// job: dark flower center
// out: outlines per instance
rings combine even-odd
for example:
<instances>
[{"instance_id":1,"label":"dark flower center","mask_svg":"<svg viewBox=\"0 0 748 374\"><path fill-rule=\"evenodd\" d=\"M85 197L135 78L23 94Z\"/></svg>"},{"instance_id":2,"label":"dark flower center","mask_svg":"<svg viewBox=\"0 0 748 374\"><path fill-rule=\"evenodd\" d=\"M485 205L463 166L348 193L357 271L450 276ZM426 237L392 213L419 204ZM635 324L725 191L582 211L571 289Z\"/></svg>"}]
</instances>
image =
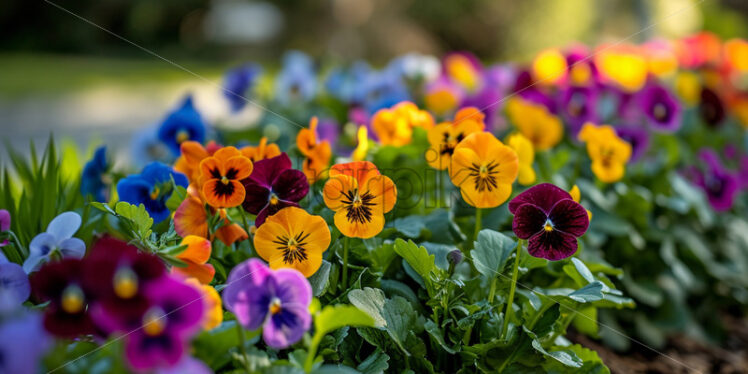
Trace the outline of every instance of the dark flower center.
<instances>
[{"instance_id":1,"label":"dark flower center","mask_svg":"<svg viewBox=\"0 0 748 374\"><path fill-rule=\"evenodd\" d=\"M464 139L464 134L461 132L454 136L448 132L443 132L443 141L440 152L442 155L447 154L452 155L456 146Z\"/></svg>"},{"instance_id":2,"label":"dark flower center","mask_svg":"<svg viewBox=\"0 0 748 374\"><path fill-rule=\"evenodd\" d=\"M374 197L371 193L367 192L360 196L357 188L344 193L345 198L341 202L346 206L347 212L346 217L349 222L362 224L370 222L372 217L371 207L375 205L372 201Z\"/></svg>"},{"instance_id":3,"label":"dark flower center","mask_svg":"<svg viewBox=\"0 0 748 374\"><path fill-rule=\"evenodd\" d=\"M655 104L653 108L653 116L654 116L656 120L663 122L667 120L668 118L668 109L666 105L660 102L656 104Z\"/></svg>"},{"instance_id":4,"label":"dark flower center","mask_svg":"<svg viewBox=\"0 0 748 374\"><path fill-rule=\"evenodd\" d=\"M215 179L219 179L221 183L216 183L213 191L215 195L219 197L224 196L229 196L234 193L235 187L230 181L235 179L239 171L234 168L229 168L225 175L221 175L220 171L216 168L211 170L211 177Z\"/></svg>"},{"instance_id":5,"label":"dark flower center","mask_svg":"<svg viewBox=\"0 0 748 374\"><path fill-rule=\"evenodd\" d=\"M291 266L295 261L300 263L308 259L305 248L306 244L305 240L311 235L302 231L295 236L291 238L284 235L276 236L276 240L272 241L278 245L277 249L283 252L283 262Z\"/></svg>"},{"instance_id":6,"label":"dark flower center","mask_svg":"<svg viewBox=\"0 0 748 374\"><path fill-rule=\"evenodd\" d=\"M490 192L497 187L496 177L499 173L497 169L499 165L495 160L486 165L478 165L472 162L472 166L469 168L470 172L469 176L474 178L475 189L479 192L487 191Z\"/></svg>"}]
</instances>

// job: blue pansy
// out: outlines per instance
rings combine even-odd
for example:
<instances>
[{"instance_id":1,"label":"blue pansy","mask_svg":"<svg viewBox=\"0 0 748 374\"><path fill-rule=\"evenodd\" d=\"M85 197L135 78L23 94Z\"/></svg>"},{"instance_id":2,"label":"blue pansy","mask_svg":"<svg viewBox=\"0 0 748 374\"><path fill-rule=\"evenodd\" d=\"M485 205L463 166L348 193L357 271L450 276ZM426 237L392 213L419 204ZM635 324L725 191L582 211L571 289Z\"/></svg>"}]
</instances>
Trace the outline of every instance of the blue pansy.
<instances>
[{"instance_id":1,"label":"blue pansy","mask_svg":"<svg viewBox=\"0 0 748 374\"><path fill-rule=\"evenodd\" d=\"M45 353L53 346L53 341L43 327L43 318L38 312L29 311L10 318L4 318L0 323L0 369L0 373L14 373L23 374L40 372L40 366Z\"/></svg>"},{"instance_id":2,"label":"blue pansy","mask_svg":"<svg viewBox=\"0 0 748 374\"><path fill-rule=\"evenodd\" d=\"M189 140L196 141L200 143L204 141L207 129L207 125L199 113L195 108L192 95L188 94L184 99L179 108L172 112L164 119L159 128L157 134L159 140L168 146L174 155L178 156L180 153L180 144L185 141Z\"/></svg>"},{"instance_id":3,"label":"blue pansy","mask_svg":"<svg viewBox=\"0 0 748 374\"><path fill-rule=\"evenodd\" d=\"M81 217L77 213L69 211L60 214L51 221L48 226L46 232L38 234L29 244L29 256L23 264L23 268L26 273L30 273L39 269L41 265L55 258L83 258L86 249L85 244L81 239L75 238L73 236L81 226Z\"/></svg>"},{"instance_id":4,"label":"blue pansy","mask_svg":"<svg viewBox=\"0 0 748 374\"><path fill-rule=\"evenodd\" d=\"M316 94L317 88L317 78L313 62L308 55L298 51L289 51L284 56L282 70L277 76L275 88L276 96L276 100L285 105L301 102L305 102L313 99Z\"/></svg>"},{"instance_id":5,"label":"blue pansy","mask_svg":"<svg viewBox=\"0 0 748 374\"><path fill-rule=\"evenodd\" d=\"M364 82L362 90L364 95L362 105L370 115L380 109L390 107L402 101L410 100L410 96L407 89L399 73L393 69L385 69L380 71L368 74Z\"/></svg>"},{"instance_id":6,"label":"blue pansy","mask_svg":"<svg viewBox=\"0 0 748 374\"><path fill-rule=\"evenodd\" d=\"M176 184L186 188L188 184L188 180L184 174L174 171L171 167L159 162L152 162L145 167L140 174L131 175L119 181L117 185L117 190L120 200L135 205L143 204L155 223L160 222L169 217L170 211L166 206L166 202L171 195L173 188L171 181L172 177Z\"/></svg>"},{"instance_id":7,"label":"blue pansy","mask_svg":"<svg viewBox=\"0 0 748 374\"><path fill-rule=\"evenodd\" d=\"M224 78L224 88L223 92L229 103L232 112L237 112L244 108L248 101L245 98L248 92L254 85L261 72L260 66L256 64L246 64L232 69L227 72Z\"/></svg>"},{"instance_id":8,"label":"blue pansy","mask_svg":"<svg viewBox=\"0 0 748 374\"><path fill-rule=\"evenodd\" d=\"M109 184L106 180L109 169L109 165L106 154L106 147L102 146L96 149L93 157L84 167L81 178L81 193L85 196L92 196L95 201L104 202L108 201L109 197Z\"/></svg>"},{"instance_id":9,"label":"blue pansy","mask_svg":"<svg viewBox=\"0 0 748 374\"><path fill-rule=\"evenodd\" d=\"M9 262L3 257L0 257L0 313L14 309L28 299L31 291L30 284L27 274L20 265Z\"/></svg>"},{"instance_id":10,"label":"blue pansy","mask_svg":"<svg viewBox=\"0 0 748 374\"><path fill-rule=\"evenodd\" d=\"M364 86L367 76L371 73L371 69L367 63L363 61L357 61L347 69L339 68L334 68L329 74L325 82L325 88L331 95L344 102L349 103L358 103L362 102L365 96Z\"/></svg>"}]
</instances>

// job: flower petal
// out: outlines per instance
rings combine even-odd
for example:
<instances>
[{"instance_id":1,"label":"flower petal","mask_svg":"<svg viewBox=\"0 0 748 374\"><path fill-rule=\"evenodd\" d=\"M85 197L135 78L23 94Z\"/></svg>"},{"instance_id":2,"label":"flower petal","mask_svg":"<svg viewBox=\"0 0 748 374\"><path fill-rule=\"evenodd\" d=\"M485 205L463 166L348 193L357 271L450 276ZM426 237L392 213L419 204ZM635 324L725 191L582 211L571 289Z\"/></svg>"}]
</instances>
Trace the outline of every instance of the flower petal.
<instances>
[{"instance_id":1,"label":"flower petal","mask_svg":"<svg viewBox=\"0 0 748 374\"><path fill-rule=\"evenodd\" d=\"M572 256L576 251L578 246L577 239L573 235L564 233L558 230L548 231L543 230L528 240L528 251L533 257L544 258L553 261L560 260Z\"/></svg>"},{"instance_id":2,"label":"flower petal","mask_svg":"<svg viewBox=\"0 0 748 374\"><path fill-rule=\"evenodd\" d=\"M247 178L251 175L253 169L253 165L249 158L239 155L230 158L224 162L224 168L227 173L231 170L235 170L235 174L232 179L241 180Z\"/></svg>"},{"instance_id":3,"label":"flower petal","mask_svg":"<svg viewBox=\"0 0 748 374\"><path fill-rule=\"evenodd\" d=\"M265 187L270 188L279 174L288 169L291 169L292 164L290 159L286 153L283 153L276 157L261 160L254 163L254 168L249 178L253 180L258 184Z\"/></svg>"},{"instance_id":4,"label":"flower petal","mask_svg":"<svg viewBox=\"0 0 748 374\"><path fill-rule=\"evenodd\" d=\"M354 237L366 239L373 237L380 233L384 227L384 216L380 214L372 214L370 222L361 223L356 221L351 222L347 217L347 210L342 209L335 212L334 220L336 227L340 230L342 234L348 237Z\"/></svg>"},{"instance_id":5,"label":"flower petal","mask_svg":"<svg viewBox=\"0 0 748 374\"><path fill-rule=\"evenodd\" d=\"M572 235L576 237L582 236L586 231L589 226L589 218L586 209L578 203L570 199L565 199L558 202L552 209L549 216L555 230L558 230Z\"/></svg>"},{"instance_id":6,"label":"flower petal","mask_svg":"<svg viewBox=\"0 0 748 374\"><path fill-rule=\"evenodd\" d=\"M571 195L564 190L550 183L543 183L532 187L529 189L521 193L509 202L509 209L512 214L516 214L516 210L522 205L528 203L536 205L545 212L549 212L556 203L563 199L571 199Z\"/></svg>"},{"instance_id":7,"label":"flower petal","mask_svg":"<svg viewBox=\"0 0 748 374\"><path fill-rule=\"evenodd\" d=\"M27 300L30 295L31 290L29 280L27 275L23 268L17 264L13 263L2 263L0 266L0 296L4 296L6 292L11 296L15 307ZM0 310L4 307L0 304Z\"/></svg>"},{"instance_id":8,"label":"flower petal","mask_svg":"<svg viewBox=\"0 0 748 374\"><path fill-rule=\"evenodd\" d=\"M47 233L54 235L59 240L60 240L72 237L81 225L81 216L74 212L69 211L60 214L50 222L47 228Z\"/></svg>"},{"instance_id":9,"label":"flower petal","mask_svg":"<svg viewBox=\"0 0 748 374\"><path fill-rule=\"evenodd\" d=\"M251 259L236 266L231 272L227 281L228 286L223 290L223 302L227 309L236 315L237 320L246 328L252 330L259 328L265 320L268 312L268 306L271 296L266 285L272 275L271 271L261 260L255 259Z\"/></svg>"},{"instance_id":10,"label":"flower petal","mask_svg":"<svg viewBox=\"0 0 748 374\"><path fill-rule=\"evenodd\" d=\"M263 331L263 339L267 345L276 349L283 349L297 342L302 338L304 333L308 330L311 324L311 316L308 311L308 307L286 306L278 313L271 316L267 324L265 324Z\"/></svg>"},{"instance_id":11,"label":"flower petal","mask_svg":"<svg viewBox=\"0 0 748 374\"><path fill-rule=\"evenodd\" d=\"M532 204L525 204L516 210L512 225L512 229L519 239L527 239L539 233L543 229L548 217L542 209Z\"/></svg>"},{"instance_id":12,"label":"flower petal","mask_svg":"<svg viewBox=\"0 0 748 374\"><path fill-rule=\"evenodd\" d=\"M197 264L205 264L210 259L211 251L211 242L203 237L192 235L188 235L181 240L181 245L187 245L187 248L176 256L179 259L193 262Z\"/></svg>"},{"instance_id":13,"label":"flower petal","mask_svg":"<svg viewBox=\"0 0 748 374\"><path fill-rule=\"evenodd\" d=\"M272 191L277 194L280 199L290 201L297 202L306 196L309 190L309 184L304 173L298 170L288 169L280 173L273 183L272 187Z\"/></svg>"},{"instance_id":14,"label":"flower petal","mask_svg":"<svg viewBox=\"0 0 748 374\"><path fill-rule=\"evenodd\" d=\"M85 254L86 250L85 243L81 239L75 238L70 238L62 240L59 244L59 248L64 258L65 257L78 258L82 258Z\"/></svg>"},{"instance_id":15,"label":"flower petal","mask_svg":"<svg viewBox=\"0 0 748 374\"><path fill-rule=\"evenodd\" d=\"M301 307L308 307L312 299L312 290L310 285L306 278L298 271L293 269L284 268L274 272L273 276L276 281L276 287L275 294L280 300L282 306L289 305L293 305Z\"/></svg>"}]
</instances>

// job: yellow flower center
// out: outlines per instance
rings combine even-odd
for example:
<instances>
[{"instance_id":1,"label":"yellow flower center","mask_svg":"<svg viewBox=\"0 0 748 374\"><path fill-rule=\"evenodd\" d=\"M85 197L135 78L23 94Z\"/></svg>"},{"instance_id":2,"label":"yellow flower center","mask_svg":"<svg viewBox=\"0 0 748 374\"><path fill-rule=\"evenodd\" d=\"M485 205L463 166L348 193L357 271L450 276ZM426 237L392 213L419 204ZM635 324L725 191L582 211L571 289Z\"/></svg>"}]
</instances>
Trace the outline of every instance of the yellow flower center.
<instances>
[{"instance_id":1,"label":"yellow flower center","mask_svg":"<svg viewBox=\"0 0 748 374\"><path fill-rule=\"evenodd\" d=\"M121 298L126 299L133 297L138 292L138 282L137 275L128 267L124 267L116 271L113 281L114 291L117 296Z\"/></svg>"},{"instance_id":2,"label":"yellow flower center","mask_svg":"<svg viewBox=\"0 0 748 374\"><path fill-rule=\"evenodd\" d=\"M274 194L272 194L269 200L270 205L277 205L279 201L278 197Z\"/></svg>"},{"instance_id":3,"label":"yellow flower center","mask_svg":"<svg viewBox=\"0 0 748 374\"><path fill-rule=\"evenodd\" d=\"M180 130L176 135L176 141L181 144L183 142L189 140L189 132L184 130Z\"/></svg>"},{"instance_id":4,"label":"yellow flower center","mask_svg":"<svg viewBox=\"0 0 748 374\"><path fill-rule=\"evenodd\" d=\"M84 304L85 298L82 290L76 285L68 285L64 290L61 299L61 306L64 311L70 314L74 314L78 313L82 311L85 305Z\"/></svg>"},{"instance_id":5,"label":"yellow flower center","mask_svg":"<svg viewBox=\"0 0 748 374\"><path fill-rule=\"evenodd\" d=\"M229 179L225 176L222 176L221 179L221 183L225 185L227 185L229 183Z\"/></svg>"},{"instance_id":6,"label":"yellow flower center","mask_svg":"<svg viewBox=\"0 0 748 374\"><path fill-rule=\"evenodd\" d=\"M270 313L274 315L280 313L282 309L280 299L274 297L271 301L269 308Z\"/></svg>"},{"instance_id":7,"label":"yellow flower center","mask_svg":"<svg viewBox=\"0 0 748 374\"><path fill-rule=\"evenodd\" d=\"M157 199L160 194L160 188L155 186L151 192L150 196L151 200L153 200Z\"/></svg>"},{"instance_id":8,"label":"yellow flower center","mask_svg":"<svg viewBox=\"0 0 748 374\"><path fill-rule=\"evenodd\" d=\"M151 307L145 314L143 318L143 329L146 334L150 336L156 336L161 334L164 330L166 326L166 317L164 313L160 308L156 307Z\"/></svg>"},{"instance_id":9,"label":"yellow flower center","mask_svg":"<svg viewBox=\"0 0 748 374\"><path fill-rule=\"evenodd\" d=\"M544 230L547 232L550 232L554 230L553 226L551 222L547 221L544 226Z\"/></svg>"}]
</instances>

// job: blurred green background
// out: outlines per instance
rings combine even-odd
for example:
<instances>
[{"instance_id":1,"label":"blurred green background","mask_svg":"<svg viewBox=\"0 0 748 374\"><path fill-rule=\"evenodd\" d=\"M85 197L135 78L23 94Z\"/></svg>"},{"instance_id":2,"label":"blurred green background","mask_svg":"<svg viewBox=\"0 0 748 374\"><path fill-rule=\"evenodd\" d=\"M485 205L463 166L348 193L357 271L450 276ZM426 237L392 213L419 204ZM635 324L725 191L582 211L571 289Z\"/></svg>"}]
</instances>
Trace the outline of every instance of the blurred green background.
<instances>
[{"instance_id":1,"label":"blurred green background","mask_svg":"<svg viewBox=\"0 0 748 374\"><path fill-rule=\"evenodd\" d=\"M543 48L579 42L590 44L621 41L640 42L654 37L677 38L705 28L725 37L748 36L748 2L744 0L476 0L450 1L420 0L97 0L54 0L44 1L8 0L0 2L0 23L4 34L0 41L0 133L11 142L43 141L50 132L69 137L82 145L98 140L123 148L133 131L157 123L187 90L196 94L199 107L209 119L219 110L213 105L218 89L209 82L219 83L223 70L244 61L258 61L270 67L277 66L278 57L287 49L299 49L312 55L323 65L364 58L379 66L399 54L416 51L439 56L451 50L469 50L486 61L526 61ZM178 64L196 75L190 74L172 64ZM147 51L172 62L165 62Z\"/></svg>"}]
</instances>

